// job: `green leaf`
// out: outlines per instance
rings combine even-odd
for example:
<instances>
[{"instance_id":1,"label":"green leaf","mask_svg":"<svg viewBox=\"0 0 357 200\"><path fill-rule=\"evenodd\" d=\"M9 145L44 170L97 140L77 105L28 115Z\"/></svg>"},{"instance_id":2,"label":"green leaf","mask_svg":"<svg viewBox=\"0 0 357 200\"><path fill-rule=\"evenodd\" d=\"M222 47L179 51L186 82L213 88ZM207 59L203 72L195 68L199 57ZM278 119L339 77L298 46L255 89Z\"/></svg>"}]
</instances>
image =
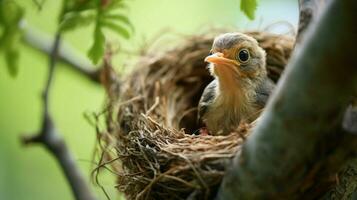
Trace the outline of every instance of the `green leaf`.
<instances>
[{"instance_id":1,"label":"green leaf","mask_svg":"<svg viewBox=\"0 0 357 200\"><path fill-rule=\"evenodd\" d=\"M130 34L125 28L118 24L114 23L110 21L105 21L102 23L103 27L107 28L115 32L126 39L129 39L130 38Z\"/></svg>"},{"instance_id":2,"label":"green leaf","mask_svg":"<svg viewBox=\"0 0 357 200\"><path fill-rule=\"evenodd\" d=\"M17 5L14 1L8 0L0 0L0 24L3 26L15 26L19 25L15 22L19 22L21 19L23 15L23 9Z\"/></svg>"},{"instance_id":3,"label":"green leaf","mask_svg":"<svg viewBox=\"0 0 357 200\"><path fill-rule=\"evenodd\" d=\"M105 28L115 32L121 36L125 38L129 38L131 34L134 30L134 28L129 19L125 16L121 14L117 14L117 12L127 7L123 0L67 0L66 12L65 16L62 21L61 26L61 30L68 30L94 22L95 24L95 28L93 36L93 43L87 54L93 63L97 64L103 56L105 49L105 37L103 32ZM85 5L85 9L82 8L82 5ZM88 12L92 13L89 16ZM83 14L84 11L87 14ZM126 30L129 29L130 31Z\"/></svg>"},{"instance_id":4,"label":"green leaf","mask_svg":"<svg viewBox=\"0 0 357 200\"><path fill-rule=\"evenodd\" d=\"M105 15L105 20L113 20L115 22L120 22L130 27L131 31L134 31L134 27L128 17L125 16L121 14L107 14L109 15Z\"/></svg>"},{"instance_id":5,"label":"green leaf","mask_svg":"<svg viewBox=\"0 0 357 200\"><path fill-rule=\"evenodd\" d=\"M17 75L18 70L19 66L18 65L19 53L18 49L19 49L20 40L23 33L13 29L6 29L0 39L0 49L4 54L9 74L14 77Z\"/></svg>"},{"instance_id":6,"label":"green leaf","mask_svg":"<svg viewBox=\"0 0 357 200\"><path fill-rule=\"evenodd\" d=\"M90 58L93 62L93 63L97 64L98 62L102 57L104 53L105 49L105 37L101 29L97 26L95 29L94 36L94 42L92 46L88 52L89 59Z\"/></svg>"},{"instance_id":7,"label":"green leaf","mask_svg":"<svg viewBox=\"0 0 357 200\"><path fill-rule=\"evenodd\" d=\"M115 0L111 2L110 3L107 7L106 9L109 11L119 9L127 9L128 7L123 0Z\"/></svg>"},{"instance_id":8,"label":"green leaf","mask_svg":"<svg viewBox=\"0 0 357 200\"><path fill-rule=\"evenodd\" d=\"M7 66L9 74L13 77L15 77L18 73L18 68L19 52L17 50L11 49L13 50L7 50L5 53L5 59Z\"/></svg>"},{"instance_id":9,"label":"green leaf","mask_svg":"<svg viewBox=\"0 0 357 200\"><path fill-rule=\"evenodd\" d=\"M74 12L79 12L89 10L94 10L97 8L98 2L97 0L66 0L65 5L65 13Z\"/></svg>"},{"instance_id":10,"label":"green leaf","mask_svg":"<svg viewBox=\"0 0 357 200\"><path fill-rule=\"evenodd\" d=\"M244 12L247 17L251 20L253 20L255 17L255 11L257 7L257 0L241 0L240 8L242 12Z\"/></svg>"},{"instance_id":11,"label":"green leaf","mask_svg":"<svg viewBox=\"0 0 357 200\"><path fill-rule=\"evenodd\" d=\"M3 30L0 36L0 51L4 53L7 66L10 76L16 76L18 69L18 60L19 56L18 45L20 42L22 35L22 31L20 27L20 22L24 14L24 10L13 1L9 0L0 0L0 26Z\"/></svg>"},{"instance_id":12,"label":"green leaf","mask_svg":"<svg viewBox=\"0 0 357 200\"><path fill-rule=\"evenodd\" d=\"M59 26L59 29L62 31L67 31L72 30L79 27L87 26L93 22L94 22L95 18L95 13L93 12L88 11L85 11L81 12L72 12L65 14Z\"/></svg>"}]
</instances>

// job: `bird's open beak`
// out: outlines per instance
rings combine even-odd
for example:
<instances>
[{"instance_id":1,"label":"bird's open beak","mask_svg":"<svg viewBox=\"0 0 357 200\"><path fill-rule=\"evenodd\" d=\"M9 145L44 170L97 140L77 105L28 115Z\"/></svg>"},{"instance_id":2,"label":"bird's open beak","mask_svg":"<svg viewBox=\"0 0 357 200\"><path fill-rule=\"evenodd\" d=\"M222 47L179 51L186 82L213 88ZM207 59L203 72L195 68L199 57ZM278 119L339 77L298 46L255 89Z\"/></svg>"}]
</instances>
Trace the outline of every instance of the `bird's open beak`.
<instances>
[{"instance_id":1,"label":"bird's open beak","mask_svg":"<svg viewBox=\"0 0 357 200\"><path fill-rule=\"evenodd\" d=\"M213 54L209 56L208 55L205 59L205 62L207 62L219 65L238 65L238 62L235 61L227 58L225 58L223 53L218 52Z\"/></svg>"}]
</instances>

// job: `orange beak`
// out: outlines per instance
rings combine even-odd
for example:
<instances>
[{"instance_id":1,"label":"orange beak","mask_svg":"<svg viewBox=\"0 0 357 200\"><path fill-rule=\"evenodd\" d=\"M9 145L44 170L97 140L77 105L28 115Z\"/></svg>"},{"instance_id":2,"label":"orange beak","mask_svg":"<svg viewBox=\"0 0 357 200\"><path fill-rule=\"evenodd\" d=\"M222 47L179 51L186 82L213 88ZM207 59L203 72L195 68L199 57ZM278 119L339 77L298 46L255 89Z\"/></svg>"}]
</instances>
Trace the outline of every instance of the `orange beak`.
<instances>
[{"instance_id":1,"label":"orange beak","mask_svg":"<svg viewBox=\"0 0 357 200\"><path fill-rule=\"evenodd\" d=\"M240 64L236 61L229 59L225 58L223 53L218 52L213 54L209 56L208 55L205 59L205 62L207 62L219 65L238 65Z\"/></svg>"}]
</instances>

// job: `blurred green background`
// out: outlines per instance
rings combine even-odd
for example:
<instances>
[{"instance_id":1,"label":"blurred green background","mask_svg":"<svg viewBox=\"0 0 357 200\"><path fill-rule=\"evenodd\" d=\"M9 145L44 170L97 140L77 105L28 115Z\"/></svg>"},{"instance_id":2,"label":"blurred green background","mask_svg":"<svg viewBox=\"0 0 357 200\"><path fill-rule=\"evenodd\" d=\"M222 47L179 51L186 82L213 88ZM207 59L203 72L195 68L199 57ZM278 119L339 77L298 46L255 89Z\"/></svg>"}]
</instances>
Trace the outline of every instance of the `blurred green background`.
<instances>
[{"instance_id":1,"label":"blurred green background","mask_svg":"<svg viewBox=\"0 0 357 200\"><path fill-rule=\"evenodd\" d=\"M54 200L73 199L70 189L59 167L51 155L40 146L26 148L21 146L19 138L23 134L33 133L40 129L42 108L40 96L46 77L48 61L45 55L24 45L21 50L19 75L15 78L9 77L3 58L4 54L0 54L0 200L21 200L28 199L45 200L50 199ZM127 41L114 37L109 37L110 41L121 43L126 50L135 51L158 35L178 33L187 34L201 33L213 27L235 27L239 30L262 30L266 27L277 22L285 21L296 27L298 16L297 0L260 0L255 21L249 21L239 9L239 0L198 0L192 1L184 0L128 0L129 9L126 11L135 28L135 33L131 39ZM104 90L99 86L87 80L69 69L62 64L58 64L50 99L50 111L53 116L57 127L63 135L70 149L73 153L88 181L93 168L92 161L92 155L95 143L95 129L84 119L83 114L87 112L99 112L103 106L105 97ZM56 29L56 21L61 1L55 0L46 0L43 8L40 12L31 0L18 1L26 7L26 17L28 25L52 35ZM65 35L65 41L84 55L92 43L91 27L78 29ZM115 190L115 177L107 173L102 179L102 183L112 199L119 199L118 195ZM117 70L121 72L125 63L132 63L135 58L122 54L115 59ZM283 33L288 31L289 27L281 25L272 27L272 31ZM92 184L97 195L101 199L107 199L102 191Z\"/></svg>"}]
</instances>

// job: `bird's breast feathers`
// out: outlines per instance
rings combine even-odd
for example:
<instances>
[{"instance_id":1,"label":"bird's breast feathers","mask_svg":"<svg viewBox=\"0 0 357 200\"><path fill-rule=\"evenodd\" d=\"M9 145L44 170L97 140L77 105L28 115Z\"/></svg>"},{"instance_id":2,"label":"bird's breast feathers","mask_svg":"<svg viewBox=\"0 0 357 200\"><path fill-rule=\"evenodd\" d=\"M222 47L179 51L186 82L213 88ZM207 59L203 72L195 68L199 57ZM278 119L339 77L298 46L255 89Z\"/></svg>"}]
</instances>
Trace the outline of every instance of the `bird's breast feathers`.
<instances>
[{"instance_id":1,"label":"bird's breast feathers","mask_svg":"<svg viewBox=\"0 0 357 200\"><path fill-rule=\"evenodd\" d=\"M225 94L218 91L215 98L209 107L204 117L204 121L209 130L216 132L216 133L222 131L225 135L229 131L238 126L241 121L250 121L251 114L256 112L256 108L250 100L253 94L245 93L242 91L238 91L235 93Z\"/></svg>"}]
</instances>

